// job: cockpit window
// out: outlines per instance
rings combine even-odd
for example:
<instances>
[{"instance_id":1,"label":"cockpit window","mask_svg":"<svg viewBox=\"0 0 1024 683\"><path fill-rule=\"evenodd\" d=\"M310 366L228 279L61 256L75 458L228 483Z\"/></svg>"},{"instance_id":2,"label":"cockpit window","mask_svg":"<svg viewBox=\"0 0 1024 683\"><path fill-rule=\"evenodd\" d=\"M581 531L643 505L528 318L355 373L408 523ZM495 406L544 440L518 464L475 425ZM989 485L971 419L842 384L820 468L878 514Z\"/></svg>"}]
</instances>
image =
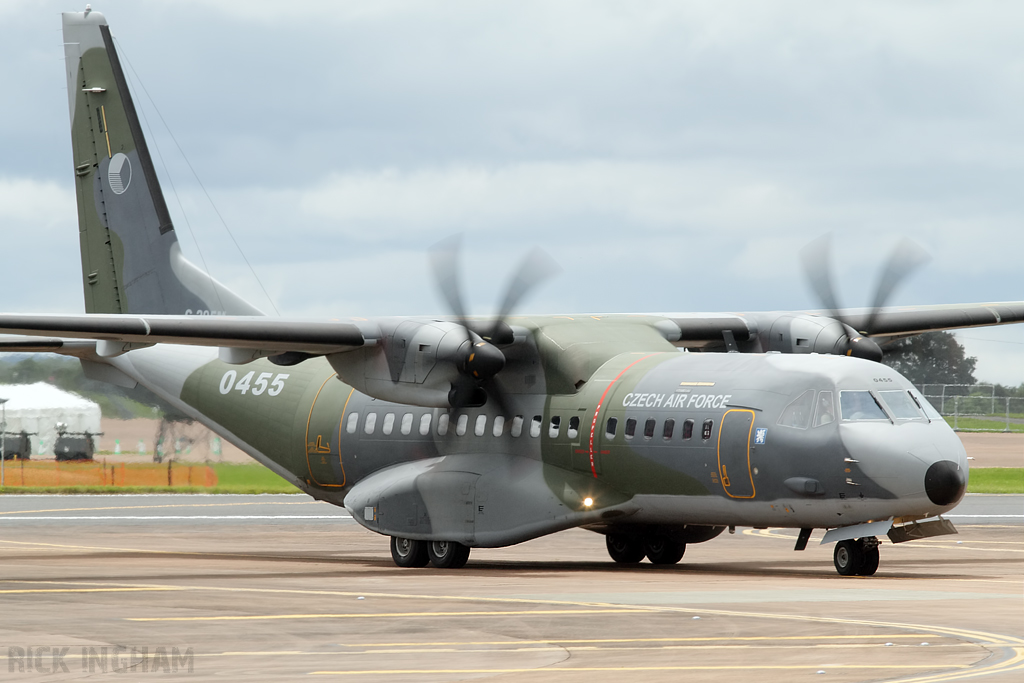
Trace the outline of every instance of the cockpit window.
<instances>
[{"instance_id":1,"label":"cockpit window","mask_svg":"<svg viewBox=\"0 0 1024 683\"><path fill-rule=\"evenodd\" d=\"M870 391L840 391L841 412L843 420L887 420L887 416Z\"/></svg>"},{"instance_id":2,"label":"cockpit window","mask_svg":"<svg viewBox=\"0 0 1024 683\"><path fill-rule=\"evenodd\" d=\"M833 395L833 391L821 391L818 395L818 399L816 403L816 409L814 423L815 428L835 422L835 417Z\"/></svg>"},{"instance_id":3,"label":"cockpit window","mask_svg":"<svg viewBox=\"0 0 1024 683\"><path fill-rule=\"evenodd\" d=\"M884 391L878 392L881 398L896 419L920 419L924 416L918 409L917 405L908 392L900 390L894 390L892 391Z\"/></svg>"},{"instance_id":4,"label":"cockpit window","mask_svg":"<svg viewBox=\"0 0 1024 683\"><path fill-rule=\"evenodd\" d=\"M791 427L799 429L807 429L810 424L814 409L814 390L810 389L804 392L786 407L778 421L778 425Z\"/></svg>"}]
</instances>

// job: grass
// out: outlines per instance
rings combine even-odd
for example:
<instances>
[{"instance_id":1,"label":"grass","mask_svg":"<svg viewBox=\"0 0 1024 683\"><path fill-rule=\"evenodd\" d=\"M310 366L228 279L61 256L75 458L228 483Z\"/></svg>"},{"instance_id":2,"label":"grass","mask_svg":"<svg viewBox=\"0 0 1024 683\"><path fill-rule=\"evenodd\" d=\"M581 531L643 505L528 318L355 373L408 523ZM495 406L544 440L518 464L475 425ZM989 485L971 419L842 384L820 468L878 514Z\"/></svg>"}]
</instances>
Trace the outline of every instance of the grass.
<instances>
[{"instance_id":1,"label":"grass","mask_svg":"<svg viewBox=\"0 0 1024 683\"><path fill-rule=\"evenodd\" d=\"M964 417L960 417L956 419L957 429L961 431L984 431L1003 432L1007 426L1005 422ZM1024 424L1018 423L1009 423L1009 431L1015 433L1024 433ZM952 427L955 419L951 416L946 416L945 418L948 424Z\"/></svg>"},{"instance_id":2,"label":"grass","mask_svg":"<svg viewBox=\"0 0 1024 683\"><path fill-rule=\"evenodd\" d=\"M212 493L235 494L300 493L299 489L263 466L256 464L234 464L221 463L211 465L218 475L218 484L211 488L191 486L159 487L133 487L83 486L4 488L0 493L8 494L29 493L62 493L66 494L113 493ZM1024 468L972 468L967 492L974 493L1024 494Z\"/></svg>"},{"instance_id":3,"label":"grass","mask_svg":"<svg viewBox=\"0 0 1024 683\"><path fill-rule=\"evenodd\" d=\"M270 470L258 464L240 464L219 463L210 465L217 474L218 482L214 487L187 486L161 487L136 486L132 487L96 486L6 487L0 492L6 494L53 493L68 494L193 493L228 494L300 493L299 489Z\"/></svg>"},{"instance_id":4,"label":"grass","mask_svg":"<svg viewBox=\"0 0 1024 683\"><path fill-rule=\"evenodd\" d=\"M970 473L970 478L967 492L974 493L1024 494L1024 468L971 468Z\"/></svg>"}]
</instances>

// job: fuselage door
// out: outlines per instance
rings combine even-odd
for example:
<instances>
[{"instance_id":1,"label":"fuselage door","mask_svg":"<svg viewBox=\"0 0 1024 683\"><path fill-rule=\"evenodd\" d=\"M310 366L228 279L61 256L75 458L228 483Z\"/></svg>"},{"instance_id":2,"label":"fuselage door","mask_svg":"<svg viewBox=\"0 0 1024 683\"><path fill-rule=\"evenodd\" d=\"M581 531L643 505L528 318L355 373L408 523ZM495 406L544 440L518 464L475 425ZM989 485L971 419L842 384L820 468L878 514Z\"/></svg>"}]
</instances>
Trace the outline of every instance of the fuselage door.
<instances>
[{"instance_id":1,"label":"fuselage door","mask_svg":"<svg viewBox=\"0 0 1024 683\"><path fill-rule=\"evenodd\" d=\"M346 475L342 464L340 449L342 420L353 390L338 380L336 375L332 375L321 386L310 409L306 432L305 447L310 479L313 483L323 487L340 487L346 484Z\"/></svg>"},{"instance_id":2,"label":"fuselage door","mask_svg":"<svg viewBox=\"0 0 1024 683\"><path fill-rule=\"evenodd\" d=\"M718 448L718 466L721 483L727 495L733 498L753 498L755 494L754 484L752 478L750 460L750 443L753 429L754 411L745 409L730 409L724 414L719 431Z\"/></svg>"}]
</instances>

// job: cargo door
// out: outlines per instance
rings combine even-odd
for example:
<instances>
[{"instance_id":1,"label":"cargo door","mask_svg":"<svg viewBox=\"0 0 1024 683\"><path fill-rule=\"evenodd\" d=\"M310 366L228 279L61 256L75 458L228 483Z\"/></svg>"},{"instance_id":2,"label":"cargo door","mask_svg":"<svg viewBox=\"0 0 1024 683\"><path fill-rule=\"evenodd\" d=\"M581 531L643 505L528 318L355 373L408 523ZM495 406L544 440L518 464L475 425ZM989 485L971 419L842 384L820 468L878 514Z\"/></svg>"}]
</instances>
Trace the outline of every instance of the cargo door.
<instances>
[{"instance_id":1,"label":"cargo door","mask_svg":"<svg viewBox=\"0 0 1024 683\"><path fill-rule=\"evenodd\" d=\"M718 447L718 466L721 483L727 495L733 498L753 498L755 494L750 462L750 443L753 431L754 411L745 409L730 409L725 413L719 430Z\"/></svg>"}]
</instances>

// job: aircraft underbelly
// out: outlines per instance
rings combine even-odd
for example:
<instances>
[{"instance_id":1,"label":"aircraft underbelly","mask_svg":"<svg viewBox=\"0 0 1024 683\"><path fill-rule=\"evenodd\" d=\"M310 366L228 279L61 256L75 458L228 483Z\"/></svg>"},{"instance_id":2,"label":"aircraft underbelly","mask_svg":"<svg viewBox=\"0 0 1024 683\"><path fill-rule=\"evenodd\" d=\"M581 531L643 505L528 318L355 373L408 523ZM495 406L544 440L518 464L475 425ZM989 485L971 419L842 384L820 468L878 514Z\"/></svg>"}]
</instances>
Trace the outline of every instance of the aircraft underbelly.
<instances>
[{"instance_id":1,"label":"aircraft underbelly","mask_svg":"<svg viewBox=\"0 0 1024 683\"><path fill-rule=\"evenodd\" d=\"M666 524L723 525L798 528L828 528L893 517L919 515L927 504L919 500L864 499L850 500L810 500L798 498L780 498L769 502L731 499L717 496L673 496L640 494L631 500L641 509L629 519L629 523Z\"/></svg>"}]
</instances>

